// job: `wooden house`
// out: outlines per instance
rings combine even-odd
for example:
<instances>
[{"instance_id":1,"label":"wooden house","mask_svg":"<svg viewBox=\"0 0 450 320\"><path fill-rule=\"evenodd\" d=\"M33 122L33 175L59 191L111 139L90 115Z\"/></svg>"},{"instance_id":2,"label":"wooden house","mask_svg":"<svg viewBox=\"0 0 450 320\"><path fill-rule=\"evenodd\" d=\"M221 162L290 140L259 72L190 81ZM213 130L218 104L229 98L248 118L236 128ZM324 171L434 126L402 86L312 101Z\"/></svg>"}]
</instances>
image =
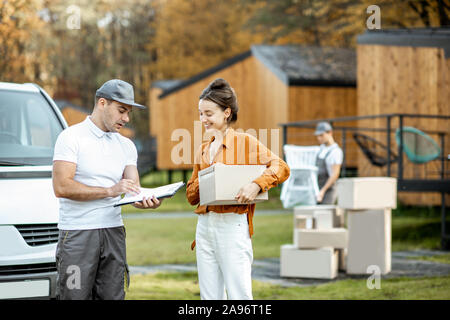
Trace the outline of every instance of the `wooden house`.
<instances>
[{"instance_id":1,"label":"wooden house","mask_svg":"<svg viewBox=\"0 0 450 320\"><path fill-rule=\"evenodd\" d=\"M199 122L198 106L199 96L204 88L213 80L220 77L226 79L236 91L239 107L238 120L232 127L254 135L274 152L282 156L282 133L279 124L294 121L356 115L356 58L355 51L351 49L294 45L273 46L265 45L254 45L247 51L185 80L172 83L160 82L153 85L150 90L150 133L157 138L157 169L191 169L195 152L204 139L204 130ZM298 129L290 131L287 143L305 145L316 145L317 141L313 135L313 130ZM356 157L347 160L356 165Z\"/></svg>"},{"instance_id":2,"label":"wooden house","mask_svg":"<svg viewBox=\"0 0 450 320\"><path fill-rule=\"evenodd\" d=\"M450 28L421 28L419 29L400 29L367 31L357 38L357 86L358 116L399 113L418 115L422 114L435 115L450 115ZM445 136L443 155L447 156L450 152L450 131L449 120L432 118L415 118L411 117L403 119L403 126L412 126L426 133L441 146L441 136ZM404 177L417 179L430 178L440 179L442 173L440 169L441 161L420 165L413 165L404 154ZM441 203L441 195L437 193L400 193L400 198L404 203L428 205ZM361 153L357 164L360 169L367 168L367 172L360 171L360 175L385 175L387 171L369 166L368 161ZM364 127L387 128L386 118L375 120L358 121L359 126ZM394 131L399 127L399 117L392 119L391 149L397 153L398 147L395 141ZM385 132L371 133L372 137L380 141L387 141ZM392 176L396 176L397 167L394 163ZM445 159L445 168L448 168L448 161Z\"/></svg>"}]
</instances>

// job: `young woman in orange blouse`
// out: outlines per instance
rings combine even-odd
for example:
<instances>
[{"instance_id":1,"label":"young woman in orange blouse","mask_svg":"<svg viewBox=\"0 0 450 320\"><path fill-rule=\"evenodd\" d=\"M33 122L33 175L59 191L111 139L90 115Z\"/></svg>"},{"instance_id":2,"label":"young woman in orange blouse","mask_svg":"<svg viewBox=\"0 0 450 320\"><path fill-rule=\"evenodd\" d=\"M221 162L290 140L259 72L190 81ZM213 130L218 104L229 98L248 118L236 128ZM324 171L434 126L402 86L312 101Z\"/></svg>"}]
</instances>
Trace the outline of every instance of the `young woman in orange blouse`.
<instances>
[{"instance_id":1,"label":"young woman in orange blouse","mask_svg":"<svg viewBox=\"0 0 450 320\"><path fill-rule=\"evenodd\" d=\"M235 93L226 80L219 78L210 83L203 91L199 98L199 113L200 119L206 130L212 133L210 141L203 143L197 151L192 175L187 184L187 198L191 205L196 205L200 203L199 191L198 172L216 163L231 164L266 165L266 169L262 175L247 185L243 186L236 197L239 205L227 205L197 206L198 222L196 230L196 238L192 247L196 246L196 253L199 283L201 299L211 299L216 300L227 299L253 299L251 284L251 266L253 259L253 253L251 239L253 232L253 217L255 209L255 204L250 204L260 192L265 192L283 182L288 178L290 171L286 163L268 149L264 145L251 135L234 131L229 125L237 120L238 109L237 98Z\"/></svg>"}]
</instances>

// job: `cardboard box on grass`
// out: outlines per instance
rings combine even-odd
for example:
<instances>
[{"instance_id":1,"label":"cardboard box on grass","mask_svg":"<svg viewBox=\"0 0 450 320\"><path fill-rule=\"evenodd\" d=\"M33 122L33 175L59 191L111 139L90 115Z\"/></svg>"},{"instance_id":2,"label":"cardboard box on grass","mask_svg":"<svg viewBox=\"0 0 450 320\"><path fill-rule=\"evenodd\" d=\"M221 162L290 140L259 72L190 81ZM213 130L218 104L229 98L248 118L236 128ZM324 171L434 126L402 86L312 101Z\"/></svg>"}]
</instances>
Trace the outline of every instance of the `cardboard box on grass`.
<instances>
[{"instance_id":1,"label":"cardboard box on grass","mask_svg":"<svg viewBox=\"0 0 450 320\"><path fill-rule=\"evenodd\" d=\"M329 229L333 228L334 224L334 220L335 212L332 210L316 210L318 211L314 211L313 215L315 223L315 229Z\"/></svg>"},{"instance_id":2,"label":"cardboard box on grass","mask_svg":"<svg viewBox=\"0 0 450 320\"><path fill-rule=\"evenodd\" d=\"M308 248L312 248L331 247L339 249L343 249L347 248L348 242L348 233L347 229L343 228L333 228L331 229L313 229L309 230L305 229L298 229L294 231L297 233L296 239L297 241L297 248L302 249Z\"/></svg>"},{"instance_id":3,"label":"cardboard box on grass","mask_svg":"<svg viewBox=\"0 0 450 320\"><path fill-rule=\"evenodd\" d=\"M344 226L345 219L344 218L344 210L340 208L335 205L314 205L310 206L298 206L294 207L294 215L302 215L311 216L315 218L315 228L323 228L324 226L331 227L339 228ZM332 217L332 226L329 225L329 221L326 212L329 212ZM317 221L318 218L322 221Z\"/></svg>"},{"instance_id":4,"label":"cardboard box on grass","mask_svg":"<svg viewBox=\"0 0 450 320\"><path fill-rule=\"evenodd\" d=\"M294 207L294 214L309 215L313 215L314 211L321 210L336 210L337 206L335 205L300 205Z\"/></svg>"},{"instance_id":5,"label":"cardboard box on grass","mask_svg":"<svg viewBox=\"0 0 450 320\"><path fill-rule=\"evenodd\" d=\"M294 215L294 229L314 229L314 219L312 216L302 215Z\"/></svg>"},{"instance_id":6,"label":"cardboard box on grass","mask_svg":"<svg viewBox=\"0 0 450 320\"><path fill-rule=\"evenodd\" d=\"M285 277L311 278L318 279L335 279L338 273L338 252L330 247L314 249L297 249L293 244L286 244L281 246L280 263L280 276Z\"/></svg>"},{"instance_id":7,"label":"cardboard box on grass","mask_svg":"<svg viewBox=\"0 0 450 320\"><path fill-rule=\"evenodd\" d=\"M240 204L234 199L240 189L262 175L267 166L262 165L229 165L219 164L215 164L198 172L199 179L200 205L223 205ZM268 191L259 193L252 203L255 203L268 200Z\"/></svg>"},{"instance_id":8,"label":"cardboard box on grass","mask_svg":"<svg viewBox=\"0 0 450 320\"><path fill-rule=\"evenodd\" d=\"M378 266L382 275L391 272L391 209L385 207L385 209L351 210L347 211L348 236L347 261L347 274L366 274L372 272L367 272L367 268L372 265Z\"/></svg>"},{"instance_id":9,"label":"cardboard box on grass","mask_svg":"<svg viewBox=\"0 0 450 320\"><path fill-rule=\"evenodd\" d=\"M314 219L312 216L306 215L301 215L297 214L296 216L294 213L294 223L293 238L293 242L296 247L297 247L297 233L296 231L300 229L314 229Z\"/></svg>"},{"instance_id":10,"label":"cardboard box on grass","mask_svg":"<svg viewBox=\"0 0 450 320\"><path fill-rule=\"evenodd\" d=\"M338 180L336 185L337 191L338 207L346 209L358 210L369 209L390 208L395 209L397 206L397 182L396 178L386 177L359 177L357 178L342 178Z\"/></svg>"}]
</instances>

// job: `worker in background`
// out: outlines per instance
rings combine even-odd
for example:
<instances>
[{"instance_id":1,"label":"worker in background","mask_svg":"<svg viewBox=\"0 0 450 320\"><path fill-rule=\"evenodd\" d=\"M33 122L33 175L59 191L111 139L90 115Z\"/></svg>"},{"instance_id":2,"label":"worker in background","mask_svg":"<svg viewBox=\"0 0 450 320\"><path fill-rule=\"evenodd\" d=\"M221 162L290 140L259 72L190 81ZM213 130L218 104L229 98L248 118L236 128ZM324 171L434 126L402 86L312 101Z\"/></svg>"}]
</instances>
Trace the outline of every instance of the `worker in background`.
<instances>
[{"instance_id":1,"label":"worker in background","mask_svg":"<svg viewBox=\"0 0 450 320\"><path fill-rule=\"evenodd\" d=\"M343 160L343 154L342 150L334 140L333 135L332 126L327 122L319 122L314 133L320 145L320 149L316 159L316 165L318 168L318 179L319 193L317 196L317 202L323 204L335 204L337 197L337 193L335 184L340 175L340 172Z\"/></svg>"}]
</instances>

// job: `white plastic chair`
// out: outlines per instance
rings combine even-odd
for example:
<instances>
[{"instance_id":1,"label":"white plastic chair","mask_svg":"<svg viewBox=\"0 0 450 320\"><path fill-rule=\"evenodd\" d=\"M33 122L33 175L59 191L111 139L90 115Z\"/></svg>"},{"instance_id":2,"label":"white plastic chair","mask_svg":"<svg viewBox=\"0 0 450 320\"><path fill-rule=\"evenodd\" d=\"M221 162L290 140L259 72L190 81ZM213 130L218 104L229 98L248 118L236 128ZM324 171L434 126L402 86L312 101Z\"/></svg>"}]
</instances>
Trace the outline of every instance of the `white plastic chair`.
<instances>
[{"instance_id":1,"label":"white plastic chair","mask_svg":"<svg viewBox=\"0 0 450 320\"><path fill-rule=\"evenodd\" d=\"M320 148L319 146L307 146L285 145L283 147L287 164L289 165L291 172L290 177L283 183L280 198L284 208L291 208L296 205L316 205L316 197L319 192L318 183L317 181L318 169L315 164L316 158Z\"/></svg>"}]
</instances>

